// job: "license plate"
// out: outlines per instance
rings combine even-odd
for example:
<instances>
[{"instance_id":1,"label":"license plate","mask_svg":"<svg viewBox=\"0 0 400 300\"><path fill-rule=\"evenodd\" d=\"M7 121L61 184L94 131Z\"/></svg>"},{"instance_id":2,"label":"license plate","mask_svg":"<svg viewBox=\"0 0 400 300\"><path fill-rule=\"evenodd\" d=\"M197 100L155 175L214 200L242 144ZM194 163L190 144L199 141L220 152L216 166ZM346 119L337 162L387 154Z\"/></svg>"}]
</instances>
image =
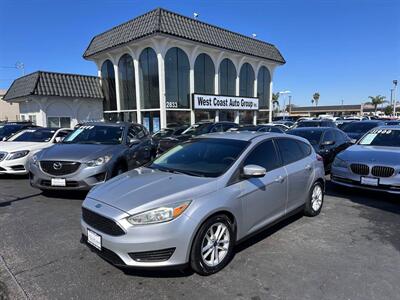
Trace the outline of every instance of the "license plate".
<instances>
[{"instance_id":1,"label":"license plate","mask_svg":"<svg viewBox=\"0 0 400 300\"><path fill-rule=\"evenodd\" d=\"M51 181L51 185L54 186L60 186L65 187L66 185L66 180L61 178L52 178Z\"/></svg>"},{"instance_id":2,"label":"license plate","mask_svg":"<svg viewBox=\"0 0 400 300\"><path fill-rule=\"evenodd\" d=\"M379 182L378 183L378 178L361 177L361 184L366 185L374 186L378 186Z\"/></svg>"},{"instance_id":3,"label":"license plate","mask_svg":"<svg viewBox=\"0 0 400 300\"><path fill-rule=\"evenodd\" d=\"M87 231L88 235L88 243L92 245L98 249L101 250L102 244L102 240L101 236L94 232L88 229Z\"/></svg>"}]
</instances>

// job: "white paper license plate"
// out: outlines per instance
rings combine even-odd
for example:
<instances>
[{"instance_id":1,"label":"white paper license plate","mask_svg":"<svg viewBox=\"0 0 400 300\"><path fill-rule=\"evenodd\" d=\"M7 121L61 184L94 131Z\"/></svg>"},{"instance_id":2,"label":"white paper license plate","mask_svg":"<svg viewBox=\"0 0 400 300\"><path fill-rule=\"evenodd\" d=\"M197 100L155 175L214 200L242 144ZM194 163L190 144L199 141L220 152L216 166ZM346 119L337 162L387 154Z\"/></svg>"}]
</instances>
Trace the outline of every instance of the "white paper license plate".
<instances>
[{"instance_id":1,"label":"white paper license plate","mask_svg":"<svg viewBox=\"0 0 400 300\"><path fill-rule=\"evenodd\" d=\"M52 178L51 181L51 185L54 186L60 186L65 187L66 185L66 180L62 178Z\"/></svg>"},{"instance_id":2,"label":"white paper license plate","mask_svg":"<svg viewBox=\"0 0 400 300\"><path fill-rule=\"evenodd\" d=\"M102 240L101 236L94 232L88 229L87 231L88 235L88 243L92 245L98 249L101 250L102 244Z\"/></svg>"},{"instance_id":3,"label":"white paper license plate","mask_svg":"<svg viewBox=\"0 0 400 300\"><path fill-rule=\"evenodd\" d=\"M379 183L378 178L361 177L361 184L366 185L374 186L378 186Z\"/></svg>"}]
</instances>

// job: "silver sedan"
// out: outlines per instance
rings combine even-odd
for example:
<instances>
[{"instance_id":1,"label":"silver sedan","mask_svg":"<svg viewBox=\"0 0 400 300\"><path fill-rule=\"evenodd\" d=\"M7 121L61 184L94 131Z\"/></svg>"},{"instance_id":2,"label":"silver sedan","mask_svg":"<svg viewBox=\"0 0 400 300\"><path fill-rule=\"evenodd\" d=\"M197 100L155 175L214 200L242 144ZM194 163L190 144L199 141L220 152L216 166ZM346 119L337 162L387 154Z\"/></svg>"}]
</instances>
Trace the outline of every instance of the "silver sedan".
<instances>
[{"instance_id":1,"label":"silver sedan","mask_svg":"<svg viewBox=\"0 0 400 300\"><path fill-rule=\"evenodd\" d=\"M117 266L147 268L177 266L189 264L198 274L209 275L221 270L230 260L234 253L234 245L272 224L297 212L303 212L309 216L319 215L323 204L324 188L324 169L322 159L314 151L310 144L303 138L273 133L243 132L229 132L204 135L179 145L162 155L149 165L123 174L91 190L82 206L82 240L103 257Z\"/></svg>"},{"instance_id":2,"label":"silver sedan","mask_svg":"<svg viewBox=\"0 0 400 300\"><path fill-rule=\"evenodd\" d=\"M389 193L400 194L400 126L383 126L371 130L357 143L339 154L334 161L332 167L332 181L339 185L350 187L355 187L364 189L389 192Z\"/></svg>"}]
</instances>

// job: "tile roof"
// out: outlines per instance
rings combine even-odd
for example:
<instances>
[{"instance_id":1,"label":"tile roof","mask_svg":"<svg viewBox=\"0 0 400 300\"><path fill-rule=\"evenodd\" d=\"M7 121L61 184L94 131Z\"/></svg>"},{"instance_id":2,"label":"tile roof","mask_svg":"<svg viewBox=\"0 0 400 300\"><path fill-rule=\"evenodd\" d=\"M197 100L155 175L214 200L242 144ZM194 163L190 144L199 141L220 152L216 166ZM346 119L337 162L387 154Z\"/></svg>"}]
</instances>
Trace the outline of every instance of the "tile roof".
<instances>
[{"instance_id":1,"label":"tile roof","mask_svg":"<svg viewBox=\"0 0 400 300\"><path fill-rule=\"evenodd\" d=\"M31 95L48 96L74 97L85 98L96 98L103 99L103 95L99 79L97 77L84 75L59 73L51 72L37 71L37 72L26 75L15 80L10 87L4 97L4 100L11 100Z\"/></svg>"},{"instance_id":2,"label":"tile roof","mask_svg":"<svg viewBox=\"0 0 400 300\"><path fill-rule=\"evenodd\" d=\"M285 63L285 60L279 51L274 45L252 38L190 18L159 8L124 23L96 36L91 41L83 56L87 58L93 55L111 48L122 45L131 41L158 33L166 34L185 39L194 41L228 50L275 61L279 63Z\"/></svg>"}]
</instances>

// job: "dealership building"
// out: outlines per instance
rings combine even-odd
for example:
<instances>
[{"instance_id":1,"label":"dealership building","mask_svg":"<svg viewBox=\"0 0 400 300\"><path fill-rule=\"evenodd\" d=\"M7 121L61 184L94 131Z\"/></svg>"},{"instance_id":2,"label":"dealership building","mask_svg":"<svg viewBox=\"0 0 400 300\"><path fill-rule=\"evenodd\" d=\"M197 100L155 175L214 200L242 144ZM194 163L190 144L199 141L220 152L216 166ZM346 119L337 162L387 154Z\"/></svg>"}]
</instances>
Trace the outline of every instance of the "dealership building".
<instances>
[{"instance_id":1,"label":"dealership building","mask_svg":"<svg viewBox=\"0 0 400 300\"><path fill-rule=\"evenodd\" d=\"M76 85L61 83L62 91L58 92L59 84L55 81L66 74L57 76L40 73L24 80L18 85L13 84L5 98L10 101L20 101L22 111L29 115L30 104L38 111L37 117L44 121L55 114L59 117L68 110L71 124L93 117L85 118L76 106L84 107L90 105L86 112L98 117L99 97L102 97L102 118L107 121L127 121L141 123L153 132L168 125L185 123L190 124L203 120L222 121L232 121L243 124L266 122L272 118L272 91L273 77L276 67L286 64L284 58L274 45L162 9L158 8L100 34L92 39L83 55L85 59L92 61L96 64L98 72L98 82L93 78L69 74L76 79ZM40 82L40 76L50 77L55 80L42 80L47 89L50 85L55 93L49 93L45 88L43 98L33 100L36 92L33 82ZM47 115L44 111L48 106L57 107L56 101L62 102L64 108L59 108ZM17 87L27 85L28 97L15 97L24 94L25 89ZM91 84L99 84L100 92ZM94 92L82 95L81 90Z\"/></svg>"}]
</instances>

